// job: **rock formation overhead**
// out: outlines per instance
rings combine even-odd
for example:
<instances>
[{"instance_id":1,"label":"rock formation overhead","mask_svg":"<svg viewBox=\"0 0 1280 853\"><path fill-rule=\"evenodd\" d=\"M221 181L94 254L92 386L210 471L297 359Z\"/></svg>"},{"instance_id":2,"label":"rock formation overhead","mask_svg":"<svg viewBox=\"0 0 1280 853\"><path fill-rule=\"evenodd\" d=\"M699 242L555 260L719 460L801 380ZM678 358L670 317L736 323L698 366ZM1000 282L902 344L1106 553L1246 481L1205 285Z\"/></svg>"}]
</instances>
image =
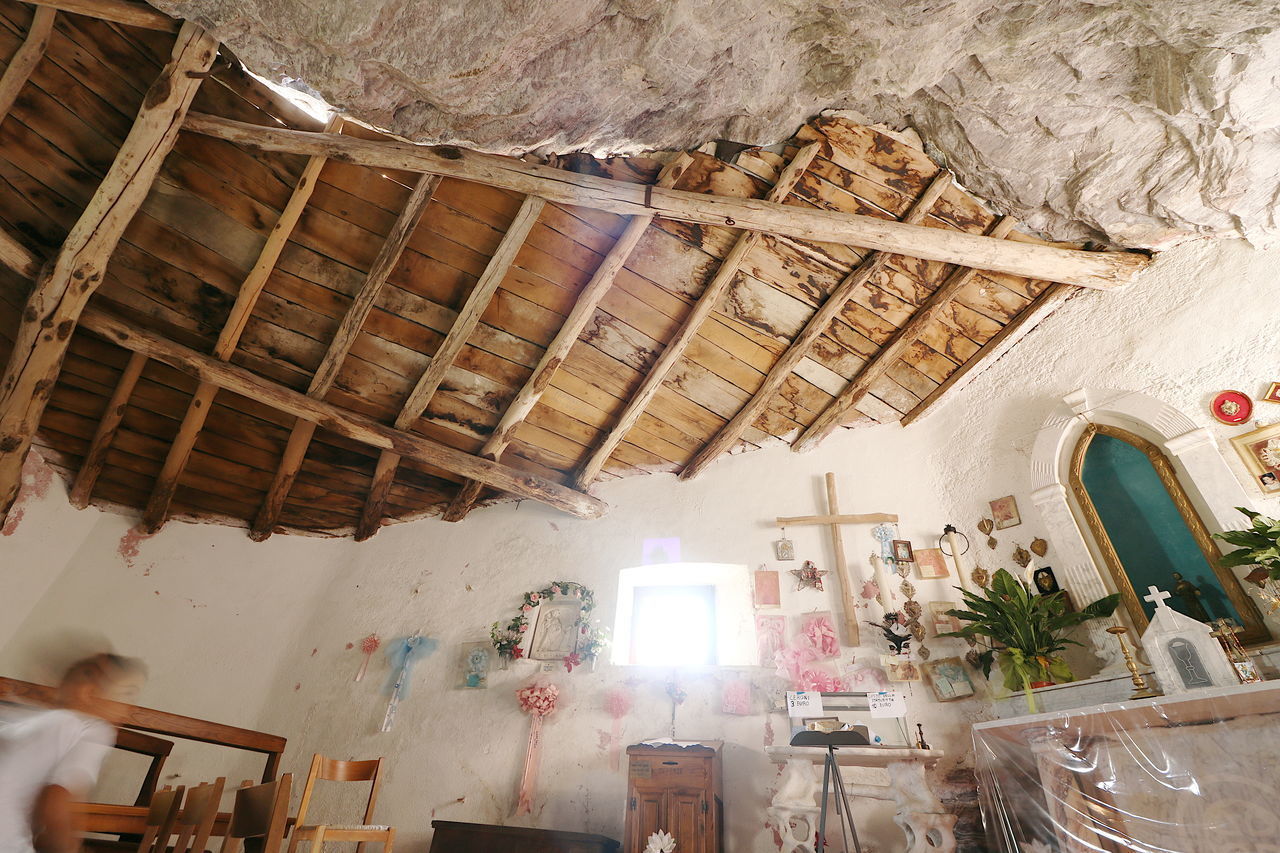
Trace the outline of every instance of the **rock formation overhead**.
<instances>
[{"instance_id":1,"label":"rock formation overhead","mask_svg":"<svg viewBox=\"0 0 1280 853\"><path fill-rule=\"evenodd\" d=\"M1274 93L1280 61L1280 10L1272 3L1228 0L1212 3L1171 0L1030 0L783 0L586 0L574 3L527 0L392 0L359 3L337 0L154 0L158 8L208 25L258 74L297 81L352 115L419 141L454 143L496 152L619 152L691 146L716 138L764 144L784 139L806 118L825 109L851 109L891 126L914 128L972 189L1029 223L1061 238L1098 238L1131 246L1157 246L1193 233L1271 238L1280 179L1280 104Z\"/></svg>"}]
</instances>

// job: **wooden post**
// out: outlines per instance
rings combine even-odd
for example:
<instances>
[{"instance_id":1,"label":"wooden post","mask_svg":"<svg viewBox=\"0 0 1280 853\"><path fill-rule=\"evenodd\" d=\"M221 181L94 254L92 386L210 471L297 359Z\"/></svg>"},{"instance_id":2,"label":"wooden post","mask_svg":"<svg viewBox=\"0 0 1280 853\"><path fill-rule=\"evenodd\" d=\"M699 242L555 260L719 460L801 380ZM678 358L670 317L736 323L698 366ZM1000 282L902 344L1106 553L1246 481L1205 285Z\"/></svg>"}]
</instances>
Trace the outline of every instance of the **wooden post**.
<instances>
[{"instance_id":1,"label":"wooden post","mask_svg":"<svg viewBox=\"0 0 1280 853\"><path fill-rule=\"evenodd\" d=\"M955 270L942 285L929 295L911 317L861 369L794 443L792 449L799 452L813 448L851 416L853 411L870 389L914 343L927 326L938 318L951 300L976 274L977 270L966 268ZM1002 239L1012 230L1014 223L1011 217L1002 217L989 232L991 237Z\"/></svg>"},{"instance_id":2,"label":"wooden post","mask_svg":"<svg viewBox=\"0 0 1280 853\"><path fill-rule=\"evenodd\" d=\"M472 478L524 498L536 500L582 518L598 518L608 507L600 500L540 476L471 455L422 436L393 427L291 389L235 365L188 348L91 306L83 314L82 327L128 350L159 360L216 387L247 397L355 441L413 459L463 478Z\"/></svg>"},{"instance_id":3,"label":"wooden post","mask_svg":"<svg viewBox=\"0 0 1280 853\"><path fill-rule=\"evenodd\" d=\"M217 41L190 22L180 30L170 59L146 95L136 120L107 173L54 260L38 278L24 310L7 367L0 382L0 516L6 516L19 490L22 464L59 373L71 335L88 301L102 280L109 259L130 220L141 205L174 141L194 95L217 53Z\"/></svg>"},{"instance_id":4,"label":"wooden post","mask_svg":"<svg viewBox=\"0 0 1280 853\"><path fill-rule=\"evenodd\" d=\"M859 290L863 289L884 267L893 256L883 252L872 251L838 284L767 374L764 381L752 397L717 434L701 448L679 474L680 480L691 479L703 470L722 454L732 449L747 428L754 423L795 368L830 325L843 311ZM903 218L904 222L914 223L922 221L936 202L952 184L951 174L943 169L914 202Z\"/></svg>"},{"instance_id":5,"label":"wooden post","mask_svg":"<svg viewBox=\"0 0 1280 853\"><path fill-rule=\"evenodd\" d=\"M497 460L513 438L515 431L535 407L561 364L569 353L622 268L653 220L654 216L638 216L632 218L624 231L598 266L590 280L579 294L573 308L553 340L548 346L533 373L512 402L480 452L486 458ZM480 495L481 487L476 481L466 481L442 516L445 521L460 521L469 512ZM692 160L687 154L681 153L666 166L656 182L656 186L672 186Z\"/></svg>"},{"instance_id":6,"label":"wooden post","mask_svg":"<svg viewBox=\"0 0 1280 853\"><path fill-rule=\"evenodd\" d=\"M39 6L35 11L27 34L22 44L9 62L0 81L0 123L4 120L18 95L46 50L56 15L55 10Z\"/></svg>"},{"instance_id":7,"label":"wooden post","mask_svg":"<svg viewBox=\"0 0 1280 853\"><path fill-rule=\"evenodd\" d=\"M308 388L308 395L320 399L328 392L386 281L398 261L439 184L439 177L422 175L382 246L363 284L353 299ZM286 498L301 467L315 430L315 423L299 420L294 424L282 458L267 494L250 529L250 537L256 541L263 541L269 537L282 511Z\"/></svg>"},{"instance_id":8,"label":"wooden post","mask_svg":"<svg viewBox=\"0 0 1280 853\"><path fill-rule=\"evenodd\" d=\"M721 263L714 277L707 285L674 337L668 343L640 386L627 403L614 426L603 438L577 473L575 481L580 488L590 487L617 446L638 420L671 371L683 356L704 322L713 312L736 275L747 255L758 243L760 236L757 232L748 231L743 233ZM821 150L821 143L812 143L799 151L781 174L766 198L771 202L781 203L786 199Z\"/></svg>"},{"instance_id":9,"label":"wooden post","mask_svg":"<svg viewBox=\"0 0 1280 853\"><path fill-rule=\"evenodd\" d=\"M265 241L257 259L240 288L227 320L214 347L214 356L224 361L230 361L258 300L313 192L326 161L324 157L312 157L305 167L284 209ZM143 514L142 525L148 534L157 532L166 522L172 500L196 442L207 418L218 389L211 384L201 383L195 391L162 466ZM325 128L328 133L340 133L342 118L334 116Z\"/></svg>"},{"instance_id":10,"label":"wooden post","mask_svg":"<svg viewBox=\"0 0 1280 853\"><path fill-rule=\"evenodd\" d=\"M545 205L544 199L528 196L525 200L512 223L423 375L413 389L395 422L396 429L408 430L425 411L448 371L477 325L498 287L502 282ZM383 453L378 460L370 491L355 537L357 541L364 541L376 533L380 526L386 499L399 462L393 454Z\"/></svg>"}]
</instances>

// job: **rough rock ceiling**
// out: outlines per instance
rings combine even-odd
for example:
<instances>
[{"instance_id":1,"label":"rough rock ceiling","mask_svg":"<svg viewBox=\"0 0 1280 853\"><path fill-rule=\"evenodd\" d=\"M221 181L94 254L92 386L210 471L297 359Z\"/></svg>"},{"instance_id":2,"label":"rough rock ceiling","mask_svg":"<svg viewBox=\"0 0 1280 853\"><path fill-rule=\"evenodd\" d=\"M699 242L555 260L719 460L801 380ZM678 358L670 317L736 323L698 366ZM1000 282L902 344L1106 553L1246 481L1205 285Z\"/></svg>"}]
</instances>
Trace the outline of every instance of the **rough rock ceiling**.
<instances>
[{"instance_id":1,"label":"rough rock ceiling","mask_svg":"<svg viewBox=\"0 0 1280 853\"><path fill-rule=\"evenodd\" d=\"M456 143L502 153L528 150L610 152L683 148L717 137L764 145L787 138L808 117L828 108L856 109L877 122L913 127L966 185L1031 225L1062 239L1104 239L1126 246L1155 246L1192 233L1270 238L1280 180L1280 100L1274 97L1280 54L1280 10L1271 2L1155 0L1034 0L794 0L772 3L744 0L591 0L572 2L470 0L354 2L339 0L154 0L167 13L203 22L257 71L296 79L351 114L419 141Z\"/></svg>"}]
</instances>

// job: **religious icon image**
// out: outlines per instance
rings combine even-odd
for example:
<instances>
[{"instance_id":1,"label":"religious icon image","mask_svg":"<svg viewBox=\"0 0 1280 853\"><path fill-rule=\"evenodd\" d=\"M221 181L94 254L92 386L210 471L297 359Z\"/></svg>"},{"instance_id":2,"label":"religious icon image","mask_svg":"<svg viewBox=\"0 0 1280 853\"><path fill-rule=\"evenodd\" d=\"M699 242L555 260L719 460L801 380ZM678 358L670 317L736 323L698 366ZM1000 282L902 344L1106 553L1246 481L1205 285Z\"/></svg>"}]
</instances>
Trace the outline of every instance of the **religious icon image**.
<instances>
[{"instance_id":1,"label":"religious icon image","mask_svg":"<svg viewBox=\"0 0 1280 853\"><path fill-rule=\"evenodd\" d=\"M1011 495L991 501L989 505L992 513L994 529L999 530L1020 525L1021 520L1016 501L1014 497Z\"/></svg>"},{"instance_id":2,"label":"religious icon image","mask_svg":"<svg viewBox=\"0 0 1280 853\"><path fill-rule=\"evenodd\" d=\"M1019 544L1015 549L1012 555L1013 561L1022 568L1027 568L1031 561L1031 554Z\"/></svg>"},{"instance_id":3,"label":"religious icon image","mask_svg":"<svg viewBox=\"0 0 1280 853\"><path fill-rule=\"evenodd\" d=\"M1280 382L1272 382L1265 393L1261 398L1262 401L1276 403L1280 403Z\"/></svg>"},{"instance_id":4,"label":"religious icon image","mask_svg":"<svg viewBox=\"0 0 1280 853\"><path fill-rule=\"evenodd\" d=\"M940 702L949 702L971 697L976 694L975 686L959 657L951 657L925 663L922 668L936 699Z\"/></svg>"},{"instance_id":5,"label":"religious icon image","mask_svg":"<svg viewBox=\"0 0 1280 853\"><path fill-rule=\"evenodd\" d=\"M528 657L533 660L561 660L575 652L579 634L577 627L581 613L582 601L575 599L553 599L542 601L535 610L537 616Z\"/></svg>"},{"instance_id":6,"label":"religious icon image","mask_svg":"<svg viewBox=\"0 0 1280 853\"><path fill-rule=\"evenodd\" d=\"M1280 492L1280 423L1274 423L1231 438L1232 445L1259 487L1266 494Z\"/></svg>"},{"instance_id":7,"label":"religious icon image","mask_svg":"<svg viewBox=\"0 0 1280 853\"><path fill-rule=\"evenodd\" d=\"M820 592L824 591L823 578L829 572L825 570L819 570L812 561L805 561L801 569L789 570L798 580L797 591L811 588Z\"/></svg>"},{"instance_id":8,"label":"religious icon image","mask_svg":"<svg viewBox=\"0 0 1280 853\"><path fill-rule=\"evenodd\" d=\"M1210 406L1211 412L1216 419L1225 424L1232 425L1239 425L1248 421L1252 414L1253 409L1252 400L1242 392L1234 390L1227 390L1219 393L1213 400Z\"/></svg>"},{"instance_id":9,"label":"religious icon image","mask_svg":"<svg viewBox=\"0 0 1280 853\"><path fill-rule=\"evenodd\" d=\"M1199 621L1207 623L1211 621L1211 617L1203 605L1201 599L1203 594L1199 588L1183 577L1181 573L1175 572L1171 574L1174 582L1173 592L1180 600L1182 609L1185 614Z\"/></svg>"},{"instance_id":10,"label":"religious icon image","mask_svg":"<svg viewBox=\"0 0 1280 853\"><path fill-rule=\"evenodd\" d=\"M900 564L913 562L915 558L911 543L907 540L892 540L892 551L894 560Z\"/></svg>"},{"instance_id":11,"label":"religious icon image","mask_svg":"<svg viewBox=\"0 0 1280 853\"><path fill-rule=\"evenodd\" d=\"M775 556L778 561L795 561L795 556L794 546L793 541L786 537L784 529L782 537L774 542Z\"/></svg>"},{"instance_id":12,"label":"religious icon image","mask_svg":"<svg viewBox=\"0 0 1280 853\"><path fill-rule=\"evenodd\" d=\"M1052 594L1060 591L1060 587L1052 568L1046 566L1036 569L1033 574L1033 580L1038 594L1045 595Z\"/></svg>"},{"instance_id":13,"label":"religious icon image","mask_svg":"<svg viewBox=\"0 0 1280 853\"><path fill-rule=\"evenodd\" d=\"M469 689L480 689L487 688L489 676L492 666L492 657L494 650L490 642L471 642L462 644L462 674L461 687Z\"/></svg>"}]
</instances>

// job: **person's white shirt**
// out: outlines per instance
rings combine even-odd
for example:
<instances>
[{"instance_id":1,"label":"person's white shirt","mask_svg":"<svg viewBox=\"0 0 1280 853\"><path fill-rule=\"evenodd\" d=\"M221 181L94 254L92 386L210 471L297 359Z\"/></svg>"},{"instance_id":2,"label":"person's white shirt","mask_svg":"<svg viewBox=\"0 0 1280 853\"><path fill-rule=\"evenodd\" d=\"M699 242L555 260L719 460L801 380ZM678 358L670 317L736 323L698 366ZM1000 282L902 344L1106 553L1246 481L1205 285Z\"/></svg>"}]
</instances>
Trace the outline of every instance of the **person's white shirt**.
<instances>
[{"instance_id":1,"label":"person's white shirt","mask_svg":"<svg viewBox=\"0 0 1280 853\"><path fill-rule=\"evenodd\" d=\"M96 782L105 756L115 742L115 729L103 720L68 710L45 710L0 722L0 853L34 853L31 817L38 796L46 786L56 785L65 788L78 796L85 796Z\"/></svg>"}]
</instances>

